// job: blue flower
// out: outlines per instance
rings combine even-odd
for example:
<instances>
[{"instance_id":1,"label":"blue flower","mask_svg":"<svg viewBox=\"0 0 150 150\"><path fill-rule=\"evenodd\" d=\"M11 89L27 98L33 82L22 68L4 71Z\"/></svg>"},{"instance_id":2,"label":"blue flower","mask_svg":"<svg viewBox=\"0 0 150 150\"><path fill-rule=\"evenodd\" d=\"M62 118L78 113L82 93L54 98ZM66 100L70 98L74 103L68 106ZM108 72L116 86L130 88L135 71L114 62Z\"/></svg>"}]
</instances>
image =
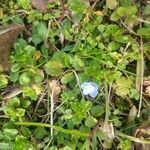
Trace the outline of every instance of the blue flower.
<instances>
[{"instance_id":1,"label":"blue flower","mask_svg":"<svg viewBox=\"0 0 150 150\"><path fill-rule=\"evenodd\" d=\"M83 95L89 95L93 98L95 98L98 94L98 85L96 83L92 82L85 82L81 84L81 88L83 91Z\"/></svg>"}]
</instances>

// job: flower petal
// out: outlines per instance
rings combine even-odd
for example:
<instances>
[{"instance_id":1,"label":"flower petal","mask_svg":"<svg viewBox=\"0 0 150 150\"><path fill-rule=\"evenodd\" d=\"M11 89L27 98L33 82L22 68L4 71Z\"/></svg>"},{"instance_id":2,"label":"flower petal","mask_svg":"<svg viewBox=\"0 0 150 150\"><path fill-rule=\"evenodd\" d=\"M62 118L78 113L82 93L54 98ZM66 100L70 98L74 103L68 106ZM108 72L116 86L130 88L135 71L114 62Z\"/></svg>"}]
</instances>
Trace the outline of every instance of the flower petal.
<instances>
[{"instance_id":1,"label":"flower petal","mask_svg":"<svg viewBox=\"0 0 150 150\"><path fill-rule=\"evenodd\" d=\"M90 96L93 98L95 98L98 94L98 90L93 90L95 91L90 92Z\"/></svg>"},{"instance_id":2,"label":"flower petal","mask_svg":"<svg viewBox=\"0 0 150 150\"><path fill-rule=\"evenodd\" d=\"M98 89L98 85L97 84L93 82L90 82L88 83L95 87L95 89L99 90Z\"/></svg>"},{"instance_id":3,"label":"flower petal","mask_svg":"<svg viewBox=\"0 0 150 150\"><path fill-rule=\"evenodd\" d=\"M83 92L84 95L86 95L90 94L88 89L84 89Z\"/></svg>"},{"instance_id":4,"label":"flower petal","mask_svg":"<svg viewBox=\"0 0 150 150\"><path fill-rule=\"evenodd\" d=\"M85 82L81 84L81 88L83 89L90 85L89 82Z\"/></svg>"}]
</instances>

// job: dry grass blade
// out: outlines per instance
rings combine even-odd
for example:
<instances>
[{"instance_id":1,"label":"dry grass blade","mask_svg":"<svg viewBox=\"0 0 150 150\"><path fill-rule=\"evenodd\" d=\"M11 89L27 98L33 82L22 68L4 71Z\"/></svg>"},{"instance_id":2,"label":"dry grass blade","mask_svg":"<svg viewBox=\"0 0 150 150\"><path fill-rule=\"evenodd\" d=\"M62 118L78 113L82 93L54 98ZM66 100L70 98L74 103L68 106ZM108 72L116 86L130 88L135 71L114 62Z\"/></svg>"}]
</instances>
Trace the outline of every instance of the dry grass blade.
<instances>
[{"instance_id":1,"label":"dry grass blade","mask_svg":"<svg viewBox=\"0 0 150 150\"><path fill-rule=\"evenodd\" d=\"M20 94L21 92L22 94L22 90L19 88L15 88L13 89L8 93L4 96L3 100L8 100Z\"/></svg>"},{"instance_id":2,"label":"dry grass blade","mask_svg":"<svg viewBox=\"0 0 150 150\"><path fill-rule=\"evenodd\" d=\"M134 104L130 110L129 114L128 115L128 122L130 122L134 121L134 120L137 115L137 108L135 106Z\"/></svg>"},{"instance_id":3,"label":"dry grass blade","mask_svg":"<svg viewBox=\"0 0 150 150\"><path fill-rule=\"evenodd\" d=\"M52 126L54 122L53 118L54 114L53 116L54 109L54 105L58 100L60 92L61 94L62 87L58 81L54 79L50 81L48 81L48 89L47 87L48 91L48 95L50 98L51 105L50 108L51 106L50 113L50 123ZM51 137L53 137L53 128L51 128Z\"/></svg>"}]
</instances>

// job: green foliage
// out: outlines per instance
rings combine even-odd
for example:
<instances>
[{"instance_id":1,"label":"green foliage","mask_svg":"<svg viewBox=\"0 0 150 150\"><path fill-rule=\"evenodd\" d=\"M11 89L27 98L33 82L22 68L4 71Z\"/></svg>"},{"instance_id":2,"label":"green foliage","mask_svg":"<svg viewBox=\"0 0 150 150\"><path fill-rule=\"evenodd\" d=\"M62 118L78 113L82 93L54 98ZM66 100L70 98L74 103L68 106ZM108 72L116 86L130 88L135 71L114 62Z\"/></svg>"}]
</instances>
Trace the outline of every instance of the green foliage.
<instances>
[{"instance_id":1,"label":"green foliage","mask_svg":"<svg viewBox=\"0 0 150 150\"><path fill-rule=\"evenodd\" d=\"M29 97L33 100L36 100L37 99L37 95L35 90L33 88L29 87L23 87L22 89L23 93L23 97Z\"/></svg>"},{"instance_id":2,"label":"green foliage","mask_svg":"<svg viewBox=\"0 0 150 150\"><path fill-rule=\"evenodd\" d=\"M2 74L0 74L0 80L1 78L0 83L0 89L6 87L8 83L8 79L6 75Z\"/></svg>"},{"instance_id":3,"label":"green foliage","mask_svg":"<svg viewBox=\"0 0 150 150\"><path fill-rule=\"evenodd\" d=\"M74 57L70 59L70 62L75 69L78 70L82 70L84 66L84 62L81 60L82 59L77 56L74 56Z\"/></svg>"},{"instance_id":4,"label":"green foliage","mask_svg":"<svg viewBox=\"0 0 150 150\"><path fill-rule=\"evenodd\" d=\"M23 9L27 9L31 8L31 1L29 0L17 0L17 4L21 6Z\"/></svg>"},{"instance_id":5,"label":"green foliage","mask_svg":"<svg viewBox=\"0 0 150 150\"><path fill-rule=\"evenodd\" d=\"M69 0L69 7L73 14L76 20L77 18L77 21L80 21L82 19L84 12L85 14L88 7L88 2L83 0Z\"/></svg>"},{"instance_id":6,"label":"green foliage","mask_svg":"<svg viewBox=\"0 0 150 150\"><path fill-rule=\"evenodd\" d=\"M118 3L117 2L116 0L106 0L106 5L109 9L113 9L112 10L116 8Z\"/></svg>"},{"instance_id":7,"label":"green foliage","mask_svg":"<svg viewBox=\"0 0 150 150\"><path fill-rule=\"evenodd\" d=\"M47 74L53 76L59 76L63 71L63 67L61 63L57 61L52 60L50 61L49 62L45 64L44 68Z\"/></svg>"},{"instance_id":8,"label":"green foliage","mask_svg":"<svg viewBox=\"0 0 150 150\"><path fill-rule=\"evenodd\" d=\"M131 142L132 141L126 140L123 141L122 140L118 147L122 150L130 150L132 145Z\"/></svg>"},{"instance_id":9,"label":"green foliage","mask_svg":"<svg viewBox=\"0 0 150 150\"><path fill-rule=\"evenodd\" d=\"M130 94L131 85L132 85L131 81L130 80L123 77L121 78L116 80L116 94L123 97L129 94Z\"/></svg>"},{"instance_id":10,"label":"green foliage","mask_svg":"<svg viewBox=\"0 0 150 150\"><path fill-rule=\"evenodd\" d=\"M147 39L150 39L150 26L146 27L141 28L137 31L138 35L139 35Z\"/></svg>"},{"instance_id":11,"label":"green foliage","mask_svg":"<svg viewBox=\"0 0 150 150\"><path fill-rule=\"evenodd\" d=\"M90 128L95 126L97 122L97 120L91 116L90 116L86 119L85 123L85 127L86 126Z\"/></svg>"},{"instance_id":12,"label":"green foliage","mask_svg":"<svg viewBox=\"0 0 150 150\"><path fill-rule=\"evenodd\" d=\"M125 22L124 20L125 24L126 24L130 27L131 25L131 28L134 24L136 25L138 21L137 19L137 15L136 14L138 10L136 6L129 6L125 7L121 7L117 8L117 10L113 12L110 18L112 21L118 21L120 19L124 19L125 17Z\"/></svg>"},{"instance_id":13,"label":"green foliage","mask_svg":"<svg viewBox=\"0 0 150 150\"><path fill-rule=\"evenodd\" d=\"M102 106L96 105L98 106L93 106L91 110L91 112L92 116L96 117L100 116L105 112L105 108Z\"/></svg>"},{"instance_id":14,"label":"green foliage","mask_svg":"<svg viewBox=\"0 0 150 150\"><path fill-rule=\"evenodd\" d=\"M34 132L35 138L39 140L43 138L46 134L47 133L45 129L41 127L37 127L39 128L36 128Z\"/></svg>"},{"instance_id":15,"label":"green foliage","mask_svg":"<svg viewBox=\"0 0 150 150\"><path fill-rule=\"evenodd\" d=\"M39 44L40 43L43 41L47 34L47 29L46 25L42 22L35 22L34 26L33 27L32 40L35 45Z\"/></svg>"},{"instance_id":16,"label":"green foliage","mask_svg":"<svg viewBox=\"0 0 150 150\"><path fill-rule=\"evenodd\" d=\"M12 23L19 23L24 25L24 30L19 35L14 44L11 52L10 61L11 66L10 71L4 72L5 68L0 65L0 88L1 112L0 149L29 150L43 149L54 150L70 150L75 149L79 150L100 149L120 149L124 150L131 149L132 145L131 141L135 139L128 136L123 137L117 134L120 129L127 134L131 135L136 126L147 119L148 102L144 92L147 87L143 85L143 99L141 108L139 108L139 101L141 94L139 89L141 81L145 75L149 76L149 49L150 28L149 23L150 17L149 4L143 4L148 2L134 1L134 6L130 0L110 0L95 2L97 1L73 0L64 1L54 0L46 1L40 0L36 1L26 0L5 1L5 3L2 7L2 15L0 10L1 25L6 26ZM84 94L81 88L81 84L88 81L95 82L98 86L98 94L96 99ZM135 117L132 122L128 123L127 119L129 115L131 105L137 109L141 109L141 115L139 118ZM145 71L144 74L136 74L137 63L143 57L144 61L144 65L139 67ZM0 35L2 37L10 30L1 30ZM47 10L38 9L46 4ZM113 141L113 135L118 138ZM109 107L105 104L109 100ZM139 83L136 80L141 79Z\"/></svg>"},{"instance_id":17,"label":"green foliage","mask_svg":"<svg viewBox=\"0 0 150 150\"><path fill-rule=\"evenodd\" d=\"M61 82L65 84L69 83L70 82L74 79L74 75L71 71L70 73L66 73L61 79Z\"/></svg>"},{"instance_id":18,"label":"green foliage","mask_svg":"<svg viewBox=\"0 0 150 150\"><path fill-rule=\"evenodd\" d=\"M86 118L86 111L87 113L90 109L92 105L91 102L82 100L79 104L79 102L76 102L72 103L72 107L71 105L73 112L74 110L74 114L72 120L73 124L79 124L83 118Z\"/></svg>"}]
</instances>

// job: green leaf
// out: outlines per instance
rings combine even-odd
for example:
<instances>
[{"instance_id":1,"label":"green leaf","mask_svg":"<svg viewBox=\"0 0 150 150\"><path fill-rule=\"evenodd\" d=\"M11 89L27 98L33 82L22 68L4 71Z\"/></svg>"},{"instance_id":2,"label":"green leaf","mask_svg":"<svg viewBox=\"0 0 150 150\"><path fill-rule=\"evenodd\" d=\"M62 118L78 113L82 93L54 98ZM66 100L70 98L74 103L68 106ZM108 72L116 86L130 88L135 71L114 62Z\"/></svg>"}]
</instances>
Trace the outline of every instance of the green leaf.
<instances>
[{"instance_id":1,"label":"green leaf","mask_svg":"<svg viewBox=\"0 0 150 150\"><path fill-rule=\"evenodd\" d=\"M2 74L0 74L0 88L2 88L6 87L8 83L8 79L7 79L6 75Z\"/></svg>"},{"instance_id":2,"label":"green leaf","mask_svg":"<svg viewBox=\"0 0 150 150\"><path fill-rule=\"evenodd\" d=\"M44 78L42 75L38 74L37 73L34 77L34 80L35 82L40 84Z\"/></svg>"},{"instance_id":3,"label":"green leaf","mask_svg":"<svg viewBox=\"0 0 150 150\"><path fill-rule=\"evenodd\" d=\"M14 72L18 72L21 67L22 67L20 63L16 63L11 66L11 71Z\"/></svg>"},{"instance_id":4,"label":"green leaf","mask_svg":"<svg viewBox=\"0 0 150 150\"><path fill-rule=\"evenodd\" d=\"M4 134L5 138L11 141L15 139L15 138L18 133L19 132L15 129L10 129L6 128L5 130L4 128Z\"/></svg>"},{"instance_id":5,"label":"green leaf","mask_svg":"<svg viewBox=\"0 0 150 150\"><path fill-rule=\"evenodd\" d=\"M14 98L10 99L8 105L12 107L19 107L20 105L20 101L18 97L12 97Z\"/></svg>"},{"instance_id":6,"label":"green leaf","mask_svg":"<svg viewBox=\"0 0 150 150\"><path fill-rule=\"evenodd\" d=\"M12 72L11 70L10 75L10 81L15 82L18 80L19 76L19 72L18 71L16 72Z\"/></svg>"},{"instance_id":7,"label":"green leaf","mask_svg":"<svg viewBox=\"0 0 150 150\"><path fill-rule=\"evenodd\" d=\"M104 148L109 149L113 148L112 147L112 140L108 139L106 139L103 143Z\"/></svg>"},{"instance_id":8,"label":"green leaf","mask_svg":"<svg viewBox=\"0 0 150 150\"><path fill-rule=\"evenodd\" d=\"M24 50L26 54L26 55L31 56L33 56L35 52L35 47L31 46L32 45L27 45L24 49Z\"/></svg>"},{"instance_id":9,"label":"green leaf","mask_svg":"<svg viewBox=\"0 0 150 150\"><path fill-rule=\"evenodd\" d=\"M70 9L77 20L78 21L80 21L82 19L83 15L86 11L89 5L88 1L80 0L69 0L69 9Z\"/></svg>"},{"instance_id":10,"label":"green leaf","mask_svg":"<svg viewBox=\"0 0 150 150\"><path fill-rule=\"evenodd\" d=\"M28 108L30 106L31 102L31 101L27 99L23 99L21 102L22 109L23 108Z\"/></svg>"},{"instance_id":11,"label":"green leaf","mask_svg":"<svg viewBox=\"0 0 150 150\"><path fill-rule=\"evenodd\" d=\"M47 34L47 28L45 24L43 23L45 22L36 22L34 25L32 36L32 39L33 43L37 45L38 44L42 42Z\"/></svg>"},{"instance_id":12,"label":"green leaf","mask_svg":"<svg viewBox=\"0 0 150 150\"><path fill-rule=\"evenodd\" d=\"M90 145L89 140L86 140L83 144L80 150L90 150Z\"/></svg>"},{"instance_id":13,"label":"green leaf","mask_svg":"<svg viewBox=\"0 0 150 150\"><path fill-rule=\"evenodd\" d=\"M30 79L26 73L22 73L24 74L20 75L19 80L20 84L23 85L28 85L30 83Z\"/></svg>"},{"instance_id":14,"label":"green leaf","mask_svg":"<svg viewBox=\"0 0 150 150\"><path fill-rule=\"evenodd\" d=\"M131 87L132 84L130 80L131 79L124 78L126 77L122 77L118 79L116 79L116 94L119 96L123 97L129 94L130 94L130 90L132 86Z\"/></svg>"},{"instance_id":15,"label":"green leaf","mask_svg":"<svg viewBox=\"0 0 150 150\"><path fill-rule=\"evenodd\" d=\"M0 129L0 139L1 141L4 137L3 133Z\"/></svg>"},{"instance_id":16,"label":"green leaf","mask_svg":"<svg viewBox=\"0 0 150 150\"><path fill-rule=\"evenodd\" d=\"M65 84L69 83L70 82L75 78L73 73L71 72L66 74L61 78L61 82Z\"/></svg>"},{"instance_id":17,"label":"green leaf","mask_svg":"<svg viewBox=\"0 0 150 150\"><path fill-rule=\"evenodd\" d=\"M32 100L36 100L37 98L37 96L35 90L29 87L24 87L22 88L23 96L23 97L27 97L26 96L31 98Z\"/></svg>"},{"instance_id":18,"label":"green leaf","mask_svg":"<svg viewBox=\"0 0 150 150\"><path fill-rule=\"evenodd\" d=\"M150 27L145 27L138 29L137 34L144 37L145 38L149 39L150 37Z\"/></svg>"},{"instance_id":19,"label":"green leaf","mask_svg":"<svg viewBox=\"0 0 150 150\"><path fill-rule=\"evenodd\" d=\"M72 103L72 106L71 106L74 112L74 115L72 119L73 123L74 124L79 124L82 120L82 119L86 117L86 113L89 111L92 106L92 103L90 101L86 101L82 100L81 102L76 102Z\"/></svg>"},{"instance_id":20,"label":"green leaf","mask_svg":"<svg viewBox=\"0 0 150 150\"><path fill-rule=\"evenodd\" d=\"M69 58L67 54L65 52L59 51L60 52L55 52L52 58L52 60L54 60L61 63L63 67L63 68L71 66L70 65Z\"/></svg>"},{"instance_id":21,"label":"green leaf","mask_svg":"<svg viewBox=\"0 0 150 150\"><path fill-rule=\"evenodd\" d=\"M62 149L65 150L72 150L72 148L68 146L66 146Z\"/></svg>"},{"instance_id":22,"label":"green leaf","mask_svg":"<svg viewBox=\"0 0 150 150\"><path fill-rule=\"evenodd\" d=\"M150 15L150 3L149 5L146 5L145 9L144 7L143 15Z\"/></svg>"},{"instance_id":23,"label":"green leaf","mask_svg":"<svg viewBox=\"0 0 150 150\"><path fill-rule=\"evenodd\" d=\"M30 9L31 5L31 1L29 0L17 0L17 3L24 9Z\"/></svg>"},{"instance_id":24,"label":"green leaf","mask_svg":"<svg viewBox=\"0 0 150 150\"><path fill-rule=\"evenodd\" d=\"M48 132L44 129L46 128L41 127L37 127L34 132L35 138L38 140L43 139L43 138L47 133Z\"/></svg>"},{"instance_id":25,"label":"green leaf","mask_svg":"<svg viewBox=\"0 0 150 150\"><path fill-rule=\"evenodd\" d=\"M138 10L136 6L130 6L126 8L131 11L127 11L128 15L130 15L131 16L136 14Z\"/></svg>"},{"instance_id":26,"label":"green leaf","mask_svg":"<svg viewBox=\"0 0 150 150\"><path fill-rule=\"evenodd\" d=\"M74 93L70 90L64 90L62 94L61 95L61 100L65 102L70 102L75 100L75 93Z\"/></svg>"},{"instance_id":27,"label":"green leaf","mask_svg":"<svg viewBox=\"0 0 150 150\"><path fill-rule=\"evenodd\" d=\"M63 67L61 63L57 61L52 60L50 61L49 62L45 64L44 68L47 74L53 76L57 76L61 75L61 74L63 71L62 67L63 69Z\"/></svg>"},{"instance_id":28,"label":"green leaf","mask_svg":"<svg viewBox=\"0 0 150 150\"><path fill-rule=\"evenodd\" d=\"M24 39L20 38L21 39L18 39L16 43L14 45L15 52L18 54L22 54L23 52L24 47L28 44L27 43Z\"/></svg>"},{"instance_id":29,"label":"green leaf","mask_svg":"<svg viewBox=\"0 0 150 150\"><path fill-rule=\"evenodd\" d=\"M17 116L19 117L23 117L25 114L25 109L19 108L17 110Z\"/></svg>"},{"instance_id":30,"label":"green leaf","mask_svg":"<svg viewBox=\"0 0 150 150\"><path fill-rule=\"evenodd\" d=\"M116 21L120 19L120 17L116 11L112 13L110 18L112 21Z\"/></svg>"},{"instance_id":31,"label":"green leaf","mask_svg":"<svg viewBox=\"0 0 150 150\"><path fill-rule=\"evenodd\" d=\"M95 117L101 116L103 113L104 115L105 109L103 106L98 106L100 105L96 106L95 106L91 108L91 115Z\"/></svg>"},{"instance_id":32,"label":"green leaf","mask_svg":"<svg viewBox=\"0 0 150 150\"><path fill-rule=\"evenodd\" d=\"M70 59L70 62L72 65L76 70L82 70L83 69L85 65L83 60L76 55L75 57L74 55L74 57Z\"/></svg>"},{"instance_id":33,"label":"green leaf","mask_svg":"<svg viewBox=\"0 0 150 150\"><path fill-rule=\"evenodd\" d=\"M6 143L2 142L4 143L0 142L0 149L3 150L11 150L12 148L11 144L10 143Z\"/></svg>"},{"instance_id":34,"label":"green leaf","mask_svg":"<svg viewBox=\"0 0 150 150\"><path fill-rule=\"evenodd\" d=\"M126 7L130 6L132 1L130 0L119 0L121 6Z\"/></svg>"},{"instance_id":35,"label":"green leaf","mask_svg":"<svg viewBox=\"0 0 150 150\"><path fill-rule=\"evenodd\" d=\"M118 43L113 41L114 42L112 42L108 44L108 49L111 51L117 50L120 46Z\"/></svg>"},{"instance_id":36,"label":"green leaf","mask_svg":"<svg viewBox=\"0 0 150 150\"><path fill-rule=\"evenodd\" d=\"M119 7L117 10L117 14L122 17L125 15L128 10L128 8L123 7Z\"/></svg>"},{"instance_id":37,"label":"green leaf","mask_svg":"<svg viewBox=\"0 0 150 150\"><path fill-rule=\"evenodd\" d=\"M28 142L26 138L20 135L19 134L16 138L16 139L13 146L13 150L24 150L22 149L31 150L35 150L35 148Z\"/></svg>"},{"instance_id":38,"label":"green leaf","mask_svg":"<svg viewBox=\"0 0 150 150\"><path fill-rule=\"evenodd\" d=\"M127 140L121 140L121 142L118 146L118 148L120 148L122 150L131 150L132 144L132 142L131 141L126 139Z\"/></svg>"},{"instance_id":39,"label":"green leaf","mask_svg":"<svg viewBox=\"0 0 150 150\"><path fill-rule=\"evenodd\" d=\"M90 116L85 120L85 126L89 127L90 128L95 126L97 122L97 121L94 117Z\"/></svg>"},{"instance_id":40,"label":"green leaf","mask_svg":"<svg viewBox=\"0 0 150 150\"><path fill-rule=\"evenodd\" d=\"M21 126L21 131L23 135L27 138L29 138L31 134L31 132L28 128L23 126L22 128Z\"/></svg>"},{"instance_id":41,"label":"green leaf","mask_svg":"<svg viewBox=\"0 0 150 150\"><path fill-rule=\"evenodd\" d=\"M99 128L96 133L96 135L99 139L100 140L104 140L108 139L108 136L107 132L103 131L103 129Z\"/></svg>"},{"instance_id":42,"label":"green leaf","mask_svg":"<svg viewBox=\"0 0 150 150\"><path fill-rule=\"evenodd\" d=\"M118 4L116 0L106 0L106 5L109 9L113 9L112 10L116 8Z\"/></svg>"}]
</instances>

